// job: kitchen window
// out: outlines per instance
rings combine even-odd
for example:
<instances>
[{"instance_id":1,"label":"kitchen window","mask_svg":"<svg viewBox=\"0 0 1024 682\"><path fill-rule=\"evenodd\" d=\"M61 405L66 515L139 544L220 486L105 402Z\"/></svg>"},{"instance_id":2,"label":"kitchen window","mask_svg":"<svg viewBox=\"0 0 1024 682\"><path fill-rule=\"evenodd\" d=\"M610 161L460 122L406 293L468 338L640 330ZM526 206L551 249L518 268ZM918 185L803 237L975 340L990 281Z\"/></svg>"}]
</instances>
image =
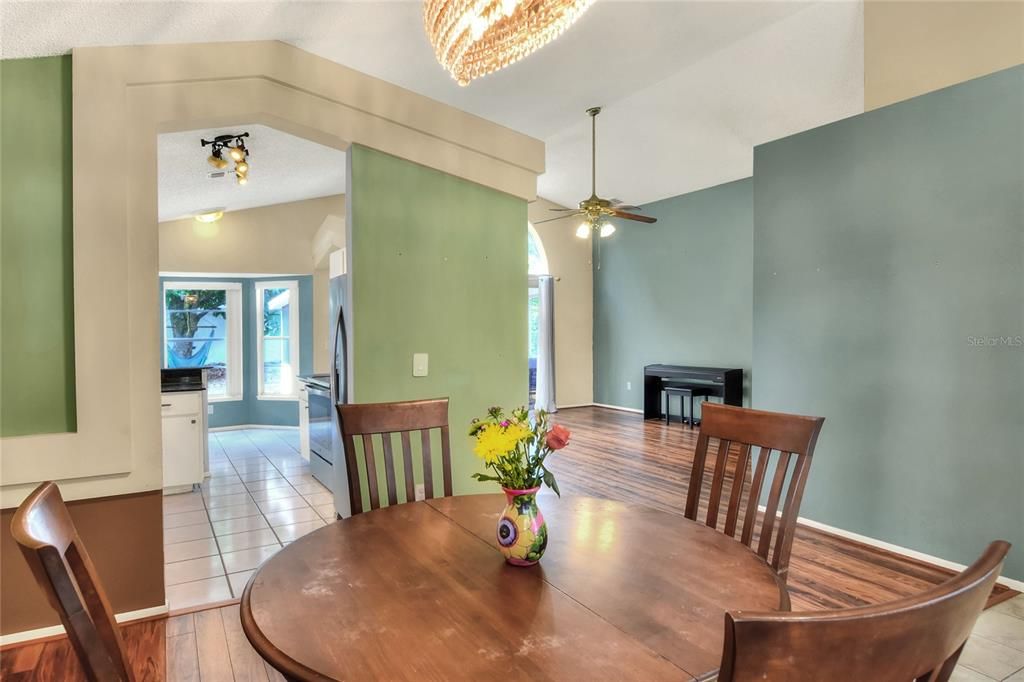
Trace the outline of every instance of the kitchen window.
<instances>
[{"instance_id":1,"label":"kitchen window","mask_svg":"<svg viewBox=\"0 0 1024 682\"><path fill-rule=\"evenodd\" d=\"M299 367L299 301L298 282L294 280L287 281L257 282L255 294L256 302L258 399L265 400L296 400L298 396L298 384L296 377Z\"/></svg>"},{"instance_id":2,"label":"kitchen window","mask_svg":"<svg viewBox=\"0 0 1024 682\"><path fill-rule=\"evenodd\" d=\"M240 283L203 282L163 282L164 312L164 343L163 366L167 368L208 367L208 398L212 401L242 400L242 342L241 287Z\"/></svg>"}]
</instances>

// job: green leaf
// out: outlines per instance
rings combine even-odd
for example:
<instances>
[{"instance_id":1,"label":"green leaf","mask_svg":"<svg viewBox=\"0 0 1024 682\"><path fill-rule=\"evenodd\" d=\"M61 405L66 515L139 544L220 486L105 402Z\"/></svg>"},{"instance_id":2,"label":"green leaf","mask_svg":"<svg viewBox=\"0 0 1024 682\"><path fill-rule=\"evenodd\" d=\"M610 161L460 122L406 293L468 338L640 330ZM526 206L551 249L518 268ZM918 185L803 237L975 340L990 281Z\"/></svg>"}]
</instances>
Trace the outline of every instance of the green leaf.
<instances>
[{"instance_id":1,"label":"green leaf","mask_svg":"<svg viewBox=\"0 0 1024 682\"><path fill-rule=\"evenodd\" d=\"M495 476L479 473L475 473L470 476L477 480L482 482L487 481L500 481L501 479Z\"/></svg>"},{"instance_id":2,"label":"green leaf","mask_svg":"<svg viewBox=\"0 0 1024 682\"><path fill-rule=\"evenodd\" d=\"M546 468L542 464L543 474L543 480L546 485L550 488L560 497L560 492L556 481L553 473Z\"/></svg>"}]
</instances>

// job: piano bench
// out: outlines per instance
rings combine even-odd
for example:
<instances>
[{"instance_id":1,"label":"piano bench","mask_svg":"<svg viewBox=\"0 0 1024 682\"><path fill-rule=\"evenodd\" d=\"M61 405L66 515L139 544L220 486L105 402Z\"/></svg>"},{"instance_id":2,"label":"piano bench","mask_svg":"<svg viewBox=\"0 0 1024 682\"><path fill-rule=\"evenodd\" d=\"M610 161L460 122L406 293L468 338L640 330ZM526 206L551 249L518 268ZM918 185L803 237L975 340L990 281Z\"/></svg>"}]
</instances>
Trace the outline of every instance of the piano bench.
<instances>
[{"instance_id":1,"label":"piano bench","mask_svg":"<svg viewBox=\"0 0 1024 682\"><path fill-rule=\"evenodd\" d=\"M665 421L667 425L671 419L670 403L672 396L680 396L680 419L681 423L693 426L698 426L700 421L695 419L694 402L694 397L707 397L711 395L710 389L704 386L696 385L679 384L679 385L664 386L663 391L665 395ZM687 420L685 408L685 399L689 397L690 407L690 416Z\"/></svg>"}]
</instances>

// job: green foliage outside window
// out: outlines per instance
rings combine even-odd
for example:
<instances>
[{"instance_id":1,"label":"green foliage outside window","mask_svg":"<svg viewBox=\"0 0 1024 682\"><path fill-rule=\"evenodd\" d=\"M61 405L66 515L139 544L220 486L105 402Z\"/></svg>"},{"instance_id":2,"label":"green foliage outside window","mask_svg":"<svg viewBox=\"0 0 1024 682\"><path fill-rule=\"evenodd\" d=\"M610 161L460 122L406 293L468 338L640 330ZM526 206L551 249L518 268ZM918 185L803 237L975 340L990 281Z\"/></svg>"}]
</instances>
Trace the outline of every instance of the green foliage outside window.
<instances>
[{"instance_id":1,"label":"green foliage outside window","mask_svg":"<svg viewBox=\"0 0 1024 682\"><path fill-rule=\"evenodd\" d=\"M209 329L212 325L201 323L207 317L224 319L226 315L226 290L196 290L166 289L165 294L165 303L167 314L166 324L171 328L170 338L174 340L175 350L182 357L190 357L194 349L193 343L182 339L193 339L201 328Z\"/></svg>"}]
</instances>

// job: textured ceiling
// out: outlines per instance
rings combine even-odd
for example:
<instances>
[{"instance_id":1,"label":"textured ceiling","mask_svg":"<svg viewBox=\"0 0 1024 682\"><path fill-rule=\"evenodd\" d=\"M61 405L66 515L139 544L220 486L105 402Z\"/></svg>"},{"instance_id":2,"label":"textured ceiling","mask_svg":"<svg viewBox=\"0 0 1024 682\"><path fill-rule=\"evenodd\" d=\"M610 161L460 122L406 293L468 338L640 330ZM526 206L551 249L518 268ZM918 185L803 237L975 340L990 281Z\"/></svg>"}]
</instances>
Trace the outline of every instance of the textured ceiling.
<instances>
[{"instance_id":1,"label":"textured ceiling","mask_svg":"<svg viewBox=\"0 0 1024 682\"><path fill-rule=\"evenodd\" d=\"M158 183L159 221L165 221L190 216L208 209L221 208L232 211L345 193L345 153L263 125L248 124L226 129L210 129L162 134L158 136ZM210 148L202 149L199 139L211 139L218 134L250 132L245 144L249 150L249 182L243 186L238 185L229 166L225 178L211 178L210 173L216 170L206 162Z\"/></svg>"},{"instance_id":2,"label":"textured ceiling","mask_svg":"<svg viewBox=\"0 0 1024 682\"><path fill-rule=\"evenodd\" d=\"M540 138L548 143L547 172L539 181L539 194L569 205L589 194L589 136L584 109L597 104L606 107L599 122L599 193L640 204L751 174L753 145L863 111L863 14L860 0L656 2L600 0L562 38L513 66L461 88L437 65L423 32L420 1L310 2L299 0L271 2L58 2L5 0L0 6L0 50L5 58L59 54L77 46L277 39Z\"/></svg>"}]
</instances>

